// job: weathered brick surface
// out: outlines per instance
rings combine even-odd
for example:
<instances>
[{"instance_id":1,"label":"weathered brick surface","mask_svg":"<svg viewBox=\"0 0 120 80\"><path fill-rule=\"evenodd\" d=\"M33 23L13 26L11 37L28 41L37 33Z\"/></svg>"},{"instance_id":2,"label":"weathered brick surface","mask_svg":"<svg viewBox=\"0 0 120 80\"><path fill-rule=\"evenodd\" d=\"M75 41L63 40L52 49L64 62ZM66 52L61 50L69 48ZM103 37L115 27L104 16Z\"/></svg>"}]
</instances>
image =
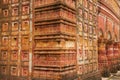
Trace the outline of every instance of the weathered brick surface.
<instances>
[{"instance_id":1,"label":"weathered brick surface","mask_svg":"<svg viewBox=\"0 0 120 80\"><path fill-rule=\"evenodd\" d=\"M103 71L103 74L105 70L106 74L108 74L110 72L116 72L117 68L116 70L116 66L119 64L118 61L119 59L115 56L118 56L120 54L118 50L119 50L117 46L119 43L118 44L119 40L119 25L118 27L119 23L119 9L118 11L119 7L118 2L114 0L108 1L106 1L102 0L98 2L100 3L99 6L100 4L98 11L99 12L98 17L98 22L99 34L101 35L98 35L99 39L100 42L100 39L105 39L106 41L106 43L104 45L107 47L104 47L104 52L99 51L99 64L105 64L104 66L110 65L107 67L109 67L108 70L110 71L106 72L107 71L104 67L100 69ZM102 60L106 60L106 62L102 62ZM102 43L101 41L100 45ZM99 67L101 67L100 65ZM99 47L100 49L100 46Z\"/></svg>"}]
</instances>

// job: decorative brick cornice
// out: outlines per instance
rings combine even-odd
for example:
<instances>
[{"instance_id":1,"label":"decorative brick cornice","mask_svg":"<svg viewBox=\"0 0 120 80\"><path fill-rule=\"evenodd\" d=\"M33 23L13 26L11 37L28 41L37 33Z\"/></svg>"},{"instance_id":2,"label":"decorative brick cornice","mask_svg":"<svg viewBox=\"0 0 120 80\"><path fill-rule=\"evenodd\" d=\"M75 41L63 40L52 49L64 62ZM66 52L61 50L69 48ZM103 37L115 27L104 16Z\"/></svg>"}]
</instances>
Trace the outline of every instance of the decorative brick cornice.
<instances>
[{"instance_id":1,"label":"decorative brick cornice","mask_svg":"<svg viewBox=\"0 0 120 80\"><path fill-rule=\"evenodd\" d=\"M108 4L104 1L102 0L97 1L99 2L98 7L98 9L99 7L98 12L102 12L106 14L107 14L107 16L111 17L111 18L119 23L120 16L116 13L115 14L115 10Z\"/></svg>"}]
</instances>

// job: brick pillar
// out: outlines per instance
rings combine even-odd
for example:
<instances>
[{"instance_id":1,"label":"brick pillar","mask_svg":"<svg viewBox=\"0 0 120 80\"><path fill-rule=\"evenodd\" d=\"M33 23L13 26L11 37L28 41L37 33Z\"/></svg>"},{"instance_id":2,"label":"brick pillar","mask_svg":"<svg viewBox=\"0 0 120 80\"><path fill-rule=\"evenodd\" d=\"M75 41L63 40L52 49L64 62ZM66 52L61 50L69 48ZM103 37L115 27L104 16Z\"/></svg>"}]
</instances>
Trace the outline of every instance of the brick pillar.
<instances>
[{"instance_id":1,"label":"brick pillar","mask_svg":"<svg viewBox=\"0 0 120 80\"><path fill-rule=\"evenodd\" d=\"M106 52L108 60L109 68L111 68L112 67L114 58L113 53L113 43L109 41L107 42L106 51L108 52Z\"/></svg>"},{"instance_id":2,"label":"brick pillar","mask_svg":"<svg viewBox=\"0 0 120 80\"><path fill-rule=\"evenodd\" d=\"M118 56L119 54L118 59L118 70L120 70L120 43L118 43Z\"/></svg>"},{"instance_id":3,"label":"brick pillar","mask_svg":"<svg viewBox=\"0 0 120 80\"><path fill-rule=\"evenodd\" d=\"M118 67L119 63L119 51L118 46L118 42L115 42L113 48L113 52L115 60L114 58L114 64L118 71L119 65Z\"/></svg>"},{"instance_id":4,"label":"brick pillar","mask_svg":"<svg viewBox=\"0 0 120 80\"><path fill-rule=\"evenodd\" d=\"M111 73L113 73L117 72L116 68L115 67L115 58L114 49L114 45L113 41L108 41L107 44L106 48L108 61L109 69Z\"/></svg>"},{"instance_id":5,"label":"brick pillar","mask_svg":"<svg viewBox=\"0 0 120 80\"><path fill-rule=\"evenodd\" d=\"M73 80L75 79L77 75L76 64L77 64L76 57L76 16L75 1L73 0L35 0L34 5L34 17L35 15L34 22L34 46L35 44L33 51L33 74L32 79L34 80L38 79L39 80Z\"/></svg>"},{"instance_id":6,"label":"brick pillar","mask_svg":"<svg viewBox=\"0 0 120 80\"><path fill-rule=\"evenodd\" d=\"M98 57L99 69L102 75L102 76L106 77L110 76L108 66L108 61L106 53L106 40L104 39L99 39L98 42Z\"/></svg>"},{"instance_id":7,"label":"brick pillar","mask_svg":"<svg viewBox=\"0 0 120 80\"><path fill-rule=\"evenodd\" d=\"M104 39L99 39L98 42L98 57L99 69L101 73L104 72L104 68L108 67L108 60L106 54L106 43Z\"/></svg>"}]
</instances>

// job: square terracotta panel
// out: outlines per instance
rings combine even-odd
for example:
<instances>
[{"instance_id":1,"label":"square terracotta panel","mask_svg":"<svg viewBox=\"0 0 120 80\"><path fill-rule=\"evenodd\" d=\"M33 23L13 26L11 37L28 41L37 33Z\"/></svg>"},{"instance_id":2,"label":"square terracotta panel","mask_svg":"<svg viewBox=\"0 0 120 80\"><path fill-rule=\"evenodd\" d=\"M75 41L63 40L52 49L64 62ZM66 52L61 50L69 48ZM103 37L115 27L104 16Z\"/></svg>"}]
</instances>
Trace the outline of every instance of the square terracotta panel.
<instances>
[{"instance_id":1,"label":"square terracotta panel","mask_svg":"<svg viewBox=\"0 0 120 80\"><path fill-rule=\"evenodd\" d=\"M23 21L22 22L22 30L25 31L25 30L29 31L29 20L25 20Z\"/></svg>"},{"instance_id":2,"label":"square terracotta panel","mask_svg":"<svg viewBox=\"0 0 120 80\"><path fill-rule=\"evenodd\" d=\"M16 7L12 7L12 16L18 16L19 14L19 10L18 6L14 6Z\"/></svg>"},{"instance_id":3,"label":"square terracotta panel","mask_svg":"<svg viewBox=\"0 0 120 80\"><path fill-rule=\"evenodd\" d=\"M26 76L26 78L29 74L29 67L25 66L22 66L21 69L21 76L25 76L24 77Z\"/></svg>"},{"instance_id":4,"label":"square terracotta panel","mask_svg":"<svg viewBox=\"0 0 120 80\"><path fill-rule=\"evenodd\" d=\"M7 60L8 56L8 51L6 50L2 50L1 53L1 60Z\"/></svg>"},{"instance_id":5,"label":"square terracotta panel","mask_svg":"<svg viewBox=\"0 0 120 80\"><path fill-rule=\"evenodd\" d=\"M18 67L16 66L12 66L10 67L11 73L12 76L17 76L18 74Z\"/></svg>"},{"instance_id":6,"label":"square terracotta panel","mask_svg":"<svg viewBox=\"0 0 120 80\"><path fill-rule=\"evenodd\" d=\"M7 36L3 36L2 39L2 46L7 46L9 42L9 37Z\"/></svg>"},{"instance_id":7,"label":"square terracotta panel","mask_svg":"<svg viewBox=\"0 0 120 80\"><path fill-rule=\"evenodd\" d=\"M23 5L22 8L22 14L24 15L29 14L30 8L29 10L29 5Z\"/></svg>"},{"instance_id":8,"label":"square terracotta panel","mask_svg":"<svg viewBox=\"0 0 120 80\"><path fill-rule=\"evenodd\" d=\"M8 17L9 13L9 10L7 9L3 9L3 15L4 17Z\"/></svg>"},{"instance_id":9,"label":"square terracotta panel","mask_svg":"<svg viewBox=\"0 0 120 80\"><path fill-rule=\"evenodd\" d=\"M2 24L2 30L3 32L7 32L9 29L9 27L8 22L6 22Z\"/></svg>"},{"instance_id":10,"label":"square terracotta panel","mask_svg":"<svg viewBox=\"0 0 120 80\"><path fill-rule=\"evenodd\" d=\"M16 21L14 22L12 22L12 31L18 31L19 27L19 23Z\"/></svg>"},{"instance_id":11,"label":"square terracotta panel","mask_svg":"<svg viewBox=\"0 0 120 80\"><path fill-rule=\"evenodd\" d=\"M14 50L15 51L11 51L11 60L13 61L17 61L18 59L18 51Z\"/></svg>"},{"instance_id":12,"label":"square terracotta panel","mask_svg":"<svg viewBox=\"0 0 120 80\"><path fill-rule=\"evenodd\" d=\"M21 39L21 44L22 48L29 47L29 36L22 36Z\"/></svg>"},{"instance_id":13,"label":"square terracotta panel","mask_svg":"<svg viewBox=\"0 0 120 80\"><path fill-rule=\"evenodd\" d=\"M14 47L18 47L18 36L12 36L11 39L11 46Z\"/></svg>"},{"instance_id":14,"label":"square terracotta panel","mask_svg":"<svg viewBox=\"0 0 120 80\"><path fill-rule=\"evenodd\" d=\"M6 66L0 66L1 74L3 75L7 75L8 67Z\"/></svg>"},{"instance_id":15,"label":"square terracotta panel","mask_svg":"<svg viewBox=\"0 0 120 80\"><path fill-rule=\"evenodd\" d=\"M29 51L21 51L21 61L28 61L29 59Z\"/></svg>"}]
</instances>

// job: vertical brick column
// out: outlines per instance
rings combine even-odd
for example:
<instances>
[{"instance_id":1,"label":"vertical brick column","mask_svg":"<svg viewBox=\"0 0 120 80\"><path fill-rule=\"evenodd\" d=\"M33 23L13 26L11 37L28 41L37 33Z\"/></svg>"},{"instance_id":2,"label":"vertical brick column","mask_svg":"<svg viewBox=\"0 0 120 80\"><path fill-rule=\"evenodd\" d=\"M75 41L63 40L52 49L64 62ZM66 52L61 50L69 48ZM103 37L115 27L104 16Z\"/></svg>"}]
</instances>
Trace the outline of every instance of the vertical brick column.
<instances>
[{"instance_id":1,"label":"vertical brick column","mask_svg":"<svg viewBox=\"0 0 120 80\"><path fill-rule=\"evenodd\" d=\"M106 40L101 38L101 40L99 37L98 44L98 59L99 65L99 69L102 75L102 76L106 77L110 76L108 66L108 59L106 53L107 52L106 49Z\"/></svg>"},{"instance_id":2,"label":"vertical brick column","mask_svg":"<svg viewBox=\"0 0 120 80\"><path fill-rule=\"evenodd\" d=\"M109 65L110 72L115 73L113 72L117 72L116 68L115 67L115 56L114 51L113 47L114 49L114 45L113 41L108 41L107 44L106 48L107 52L108 63Z\"/></svg>"},{"instance_id":3,"label":"vertical brick column","mask_svg":"<svg viewBox=\"0 0 120 80\"><path fill-rule=\"evenodd\" d=\"M106 48L108 61L109 67L109 69L112 65L113 67L113 62L114 58L113 53L113 43L109 41L108 42Z\"/></svg>"},{"instance_id":4,"label":"vertical brick column","mask_svg":"<svg viewBox=\"0 0 120 80\"><path fill-rule=\"evenodd\" d=\"M113 51L114 49L113 53L115 58L114 61L114 65L117 70L119 70L119 57L120 59L119 54L119 42L114 42L114 44Z\"/></svg>"},{"instance_id":5,"label":"vertical brick column","mask_svg":"<svg viewBox=\"0 0 120 80\"><path fill-rule=\"evenodd\" d=\"M38 79L41 80L48 80L46 79L53 80L71 80L75 79L77 75L76 66L76 26L76 17L75 4L75 0L35 0L34 1L34 40L33 65L33 74L32 76L34 80Z\"/></svg>"},{"instance_id":6,"label":"vertical brick column","mask_svg":"<svg viewBox=\"0 0 120 80\"><path fill-rule=\"evenodd\" d=\"M120 70L120 43L118 43L118 56L119 54L118 59L118 70Z\"/></svg>"}]
</instances>

